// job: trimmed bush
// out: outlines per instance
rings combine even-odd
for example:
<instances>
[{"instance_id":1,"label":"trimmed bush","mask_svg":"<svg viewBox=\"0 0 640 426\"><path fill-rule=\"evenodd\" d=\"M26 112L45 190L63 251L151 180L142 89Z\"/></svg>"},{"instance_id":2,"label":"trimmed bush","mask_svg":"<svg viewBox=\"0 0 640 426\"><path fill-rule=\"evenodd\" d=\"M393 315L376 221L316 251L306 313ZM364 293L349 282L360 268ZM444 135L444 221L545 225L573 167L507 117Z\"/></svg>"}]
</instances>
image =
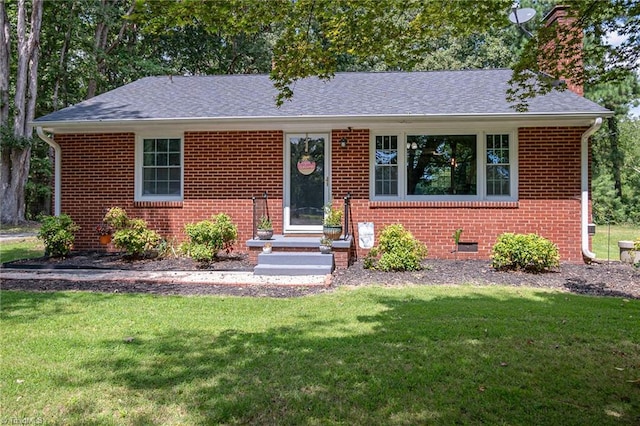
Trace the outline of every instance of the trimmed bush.
<instances>
[{"instance_id":1,"label":"trimmed bush","mask_svg":"<svg viewBox=\"0 0 640 426\"><path fill-rule=\"evenodd\" d=\"M181 251L195 260L201 262L211 261L216 257L219 251L224 250L229 253L238 237L237 226L232 222L230 217L223 213L212 216L211 220L204 220L200 222L185 225L185 232L190 240L181 245Z\"/></svg>"},{"instance_id":2,"label":"trimmed bush","mask_svg":"<svg viewBox=\"0 0 640 426\"><path fill-rule=\"evenodd\" d=\"M73 221L69 215L62 214L59 216L43 216L41 222L41 226L39 231L37 237L43 241L45 248L45 254L52 257L63 257L69 254L73 246L75 239L75 233L80 229Z\"/></svg>"},{"instance_id":3,"label":"trimmed bush","mask_svg":"<svg viewBox=\"0 0 640 426\"><path fill-rule=\"evenodd\" d=\"M557 246L550 241L536 234L525 234L503 233L498 238L497 243L493 246L491 255L492 263L492 267L499 270L521 270L531 272L541 272L550 268L559 266L559 255Z\"/></svg>"},{"instance_id":4,"label":"trimmed bush","mask_svg":"<svg viewBox=\"0 0 640 426\"><path fill-rule=\"evenodd\" d=\"M162 239L156 231L148 229L147 222L142 219L130 219L127 227L117 230L113 236L113 242L116 247L125 250L127 254L136 257L141 257L146 253L153 251L157 248Z\"/></svg>"},{"instance_id":5,"label":"trimmed bush","mask_svg":"<svg viewBox=\"0 0 640 426\"><path fill-rule=\"evenodd\" d=\"M400 224L394 224L386 227L382 230L379 236L379 244L371 249L364 261L364 267L368 269L375 269L383 271L413 271L423 269L422 262L427 255L427 247L419 241L407 230Z\"/></svg>"},{"instance_id":6,"label":"trimmed bush","mask_svg":"<svg viewBox=\"0 0 640 426\"><path fill-rule=\"evenodd\" d=\"M127 254L133 257L141 257L146 253L156 250L162 240L160 236L156 231L148 229L148 225L146 221L142 219L130 219L125 210L119 207L113 207L104 215L103 222L114 228L113 240L114 246L120 249L125 250Z\"/></svg>"}]
</instances>

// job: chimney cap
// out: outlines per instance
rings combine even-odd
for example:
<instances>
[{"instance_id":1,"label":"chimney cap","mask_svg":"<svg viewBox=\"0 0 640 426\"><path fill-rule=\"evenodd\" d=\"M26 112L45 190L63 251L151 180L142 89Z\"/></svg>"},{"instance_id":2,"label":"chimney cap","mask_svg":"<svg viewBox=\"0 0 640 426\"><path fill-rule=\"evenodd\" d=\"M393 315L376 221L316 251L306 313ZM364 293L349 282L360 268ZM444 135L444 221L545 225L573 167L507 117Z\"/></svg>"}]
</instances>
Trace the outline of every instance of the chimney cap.
<instances>
[{"instance_id":1,"label":"chimney cap","mask_svg":"<svg viewBox=\"0 0 640 426\"><path fill-rule=\"evenodd\" d=\"M560 18L568 16L568 11L570 7L566 5L555 5L542 19L542 21L549 25Z\"/></svg>"}]
</instances>

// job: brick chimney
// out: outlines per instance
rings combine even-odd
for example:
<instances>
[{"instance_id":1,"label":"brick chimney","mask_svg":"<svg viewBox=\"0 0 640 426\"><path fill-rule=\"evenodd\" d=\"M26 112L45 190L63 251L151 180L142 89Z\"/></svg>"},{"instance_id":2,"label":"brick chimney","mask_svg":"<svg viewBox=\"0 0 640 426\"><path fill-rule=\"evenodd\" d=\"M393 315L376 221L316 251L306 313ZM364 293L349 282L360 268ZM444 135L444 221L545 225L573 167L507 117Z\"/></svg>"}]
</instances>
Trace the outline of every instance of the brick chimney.
<instances>
[{"instance_id":1,"label":"brick chimney","mask_svg":"<svg viewBox=\"0 0 640 426\"><path fill-rule=\"evenodd\" d=\"M541 44L539 54L540 70L565 82L568 89L583 97L583 83L584 79L583 72L582 50L583 46L583 31L577 22L577 18L569 14L567 6L557 5L543 19L545 26L540 39ZM567 65L572 62L571 66Z\"/></svg>"}]
</instances>

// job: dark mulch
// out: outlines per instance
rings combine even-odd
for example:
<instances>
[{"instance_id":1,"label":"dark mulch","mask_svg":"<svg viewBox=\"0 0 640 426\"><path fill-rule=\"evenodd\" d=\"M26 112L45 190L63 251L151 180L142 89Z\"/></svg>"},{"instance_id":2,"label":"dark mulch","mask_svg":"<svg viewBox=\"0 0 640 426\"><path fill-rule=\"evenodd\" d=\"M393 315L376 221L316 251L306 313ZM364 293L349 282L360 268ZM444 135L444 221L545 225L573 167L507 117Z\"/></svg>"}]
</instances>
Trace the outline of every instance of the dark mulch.
<instances>
[{"instance_id":1,"label":"dark mulch","mask_svg":"<svg viewBox=\"0 0 640 426\"><path fill-rule=\"evenodd\" d=\"M22 280L2 279L2 288L41 291L75 290L164 294L213 294L282 297L293 297L329 291L340 286L361 286L374 284L390 286L409 285L449 285L456 284L520 286L556 289L582 294L640 299L640 268L616 262L595 263L590 265L580 264L564 264L550 272L536 274L521 272L495 271L487 261L469 260L445 260L429 259L424 262L425 270L413 272L395 272L389 273L364 269L361 261L357 262L348 269L335 271L330 288L291 286L259 286L253 285L239 286L137 282ZM203 265L186 258L169 257L158 259L131 260L119 254L89 253L75 253L64 259L35 259L15 262L4 266L40 269L62 268L143 270L148 271L194 270L251 271L252 267L244 254L223 255L216 261Z\"/></svg>"}]
</instances>

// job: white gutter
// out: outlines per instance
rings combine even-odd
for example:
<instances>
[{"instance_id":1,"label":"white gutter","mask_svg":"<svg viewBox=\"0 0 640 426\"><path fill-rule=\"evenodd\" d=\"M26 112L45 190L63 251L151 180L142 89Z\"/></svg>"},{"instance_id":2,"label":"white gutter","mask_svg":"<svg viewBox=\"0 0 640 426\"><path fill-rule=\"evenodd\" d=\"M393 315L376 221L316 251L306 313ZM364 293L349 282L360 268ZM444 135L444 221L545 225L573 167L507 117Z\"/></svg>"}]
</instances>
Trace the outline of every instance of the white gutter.
<instances>
[{"instance_id":1,"label":"white gutter","mask_svg":"<svg viewBox=\"0 0 640 426\"><path fill-rule=\"evenodd\" d=\"M54 149L54 215L58 217L61 213L61 147L51 138L45 134L41 126L37 126L36 129L37 133L40 138Z\"/></svg>"},{"instance_id":2,"label":"white gutter","mask_svg":"<svg viewBox=\"0 0 640 426\"><path fill-rule=\"evenodd\" d=\"M588 232L589 216L589 143L588 143L590 136L594 134L601 126L603 121L601 117L597 117L593 122L590 128L583 133L581 140L581 245L583 255L586 261L593 261L597 255L589 250L589 236Z\"/></svg>"}]
</instances>

